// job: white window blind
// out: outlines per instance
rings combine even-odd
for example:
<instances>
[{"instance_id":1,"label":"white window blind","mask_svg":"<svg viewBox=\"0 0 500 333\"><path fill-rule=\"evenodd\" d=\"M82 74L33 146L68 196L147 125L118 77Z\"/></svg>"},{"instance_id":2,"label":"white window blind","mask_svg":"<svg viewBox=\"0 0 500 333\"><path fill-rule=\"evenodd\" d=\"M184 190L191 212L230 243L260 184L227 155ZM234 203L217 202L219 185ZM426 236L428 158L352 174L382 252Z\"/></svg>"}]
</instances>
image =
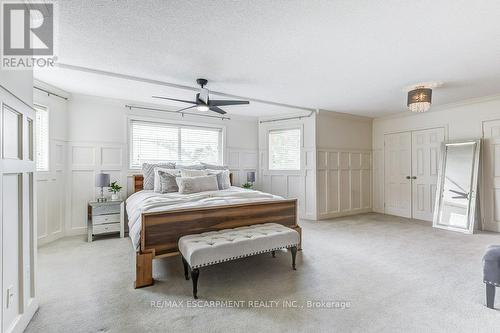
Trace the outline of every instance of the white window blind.
<instances>
[{"instance_id":1,"label":"white window blind","mask_svg":"<svg viewBox=\"0 0 500 333\"><path fill-rule=\"evenodd\" d=\"M35 125L36 154L35 156L36 162L36 167L37 171L49 171L49 119L48 110L43 107L35 105L36 114Z\"/></svg>"},{"instance_id":2,"label":"white window blind","mask_svg":"<svg viewBox=\"0 0 500 333\"><path fill-rule=\"evenodd\" d=\"M268 135L269 153L269 170L300 170L300 158L301 136L301 129L285 129L283 130L271 130Z\"/></svg>"},{"instance_id":3,"label":"white window blind","mask_svg":"<svg viewBox=\"0 0 500 333\"><path fill-rule=\"evenodd\" d=\"M156 122L152 122L133 120L131 122L131 152L130 169L136 169L141 168L144 162L176 162L182 164L192 164L202 162L214 164L222 164L222 129L218 128L201 127L187 126Z\"/></svg>"}]
</instances>

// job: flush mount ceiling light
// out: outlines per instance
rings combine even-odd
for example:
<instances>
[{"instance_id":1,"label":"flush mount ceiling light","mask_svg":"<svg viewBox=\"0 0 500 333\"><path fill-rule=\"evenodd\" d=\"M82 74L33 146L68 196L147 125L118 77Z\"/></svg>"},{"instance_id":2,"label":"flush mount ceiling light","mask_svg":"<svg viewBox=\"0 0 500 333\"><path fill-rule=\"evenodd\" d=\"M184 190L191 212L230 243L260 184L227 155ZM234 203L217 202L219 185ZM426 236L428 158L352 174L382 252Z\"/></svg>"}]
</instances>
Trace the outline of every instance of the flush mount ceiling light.
<instances>
[{"instance_id":1,"label":"flush mount ceiling light","mask_svg":"<svg viewBox=\"0 0 500 333\"><path fill-rule=\"evenodd\" d=\"M432 98L432 89L428 88L421 87L408 91L407 105L408 109L413 112L425 112L429 110L431 106Z\"/></svg>"},{"instance_id":2,"label":"flush mount ceiling light","mask_svg":"<svg viewBox=\"0 0 500 333\"><path fill-rule=\"evenodd\" d=\"M422 83L405 89L408 91L407 100L407 105L408 109L412 112L420 113L428 111L430 109L432 101L432 88L440 87L443 83Z\"/></svg>"}]
</instances>

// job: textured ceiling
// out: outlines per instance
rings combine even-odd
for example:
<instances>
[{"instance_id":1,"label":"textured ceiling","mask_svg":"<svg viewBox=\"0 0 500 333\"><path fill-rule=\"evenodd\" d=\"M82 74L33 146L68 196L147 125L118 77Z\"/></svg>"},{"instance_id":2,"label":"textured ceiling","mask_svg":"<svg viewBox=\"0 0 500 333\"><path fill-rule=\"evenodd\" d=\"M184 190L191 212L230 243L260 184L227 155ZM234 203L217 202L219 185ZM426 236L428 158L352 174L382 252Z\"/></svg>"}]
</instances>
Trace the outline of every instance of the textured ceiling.
<instances>
[{"instance_id":1,"label":"textured ceiling","mask_svg":"<svg viewBox=\"0 0 500 333\"><path fill-rule=\"evenodd\" d=\"M500 93L500 0L467 1L461 0L345 0L321 0L173 1L115 1L59 0L58 49L58 62L191 86L197 77L209 78L209 89L228 93L301 106L375 117L385 114L404 111L406 101L403 88L419 82L442 81L445 85L434 92L434 105L441 105L465 99ZM82 80L79 74L45 71L35 75L40 79L74 92L100 91L99 80ZM151 101L149 89L138 89L133 83L114 90L124 98ZM241 114L264 115L273 113L274 108L260 109L251 106L237 110ZM176 90L159 88L154 93L176 94Z\"/></svg>"}]
</instances>

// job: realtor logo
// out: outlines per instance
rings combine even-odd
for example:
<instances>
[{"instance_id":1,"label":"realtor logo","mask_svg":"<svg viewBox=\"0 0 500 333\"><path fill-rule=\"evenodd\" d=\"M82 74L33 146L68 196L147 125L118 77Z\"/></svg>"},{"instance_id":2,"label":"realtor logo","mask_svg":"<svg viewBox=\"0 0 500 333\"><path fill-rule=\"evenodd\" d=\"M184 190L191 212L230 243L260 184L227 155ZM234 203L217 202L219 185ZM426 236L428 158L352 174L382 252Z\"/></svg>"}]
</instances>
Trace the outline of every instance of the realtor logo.
<instances>
[{"instance_id":1,"label":"realtor logo","mask_svg":"<svg viewBox=\"0 0 500 333\"><path fill-rule=\"evenodd\" d=\"M19 70L31 69L35 67L41 68L54 67L57 58L54 54L56 49L54 41L55 13L56 7L54 2L43 2L11 1L9 2L2 2L1 23L2 32L0 45L2 46L1 61L0 67L4 69Z\"/></svg>"},{"instance_id":2,"label":"realtor logo","mask_svg":"<svg viewBox=\"0 0 500 333\"><path fill-rule=\"evenodd\" d=\"M31 55L48 56L53 55L54 49L54 14L53 4L49 3L4 3L2 12L3 30L3 56L24 56Z\"/></svg>"}]
</instances>

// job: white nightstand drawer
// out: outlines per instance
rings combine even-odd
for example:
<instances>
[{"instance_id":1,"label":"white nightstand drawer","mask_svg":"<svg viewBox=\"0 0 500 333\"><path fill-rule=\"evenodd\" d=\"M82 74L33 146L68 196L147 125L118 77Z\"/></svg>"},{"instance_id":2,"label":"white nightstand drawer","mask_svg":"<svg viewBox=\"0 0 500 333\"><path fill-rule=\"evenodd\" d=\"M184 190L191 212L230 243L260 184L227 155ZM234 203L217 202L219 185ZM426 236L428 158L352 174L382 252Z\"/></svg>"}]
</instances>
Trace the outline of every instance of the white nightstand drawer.
<instances>
[{"instance_id":1,"label":"white nightstand drawer","mask_svg":"<svg viewBox=\"0 0 500 333\"><path fill-rule=\"evenodd\" d=\"M93 234L98 234L114 232L120 232L120 223L112 223L110 224L106 224L94 225L93 228Z\"/></svg>"},{"instance_id":2,"label":"white nightstand drawer","mask_svg":"<svg viewBox=\"0 0 500 333\"><path fill-rule=\"evenodd\" d=\"M120 222L120 214L109 214L107 215L100 215L94 216L92 217L94 226L95 225L99 225L100 224Z\"/></svg>"}]
</instances>

